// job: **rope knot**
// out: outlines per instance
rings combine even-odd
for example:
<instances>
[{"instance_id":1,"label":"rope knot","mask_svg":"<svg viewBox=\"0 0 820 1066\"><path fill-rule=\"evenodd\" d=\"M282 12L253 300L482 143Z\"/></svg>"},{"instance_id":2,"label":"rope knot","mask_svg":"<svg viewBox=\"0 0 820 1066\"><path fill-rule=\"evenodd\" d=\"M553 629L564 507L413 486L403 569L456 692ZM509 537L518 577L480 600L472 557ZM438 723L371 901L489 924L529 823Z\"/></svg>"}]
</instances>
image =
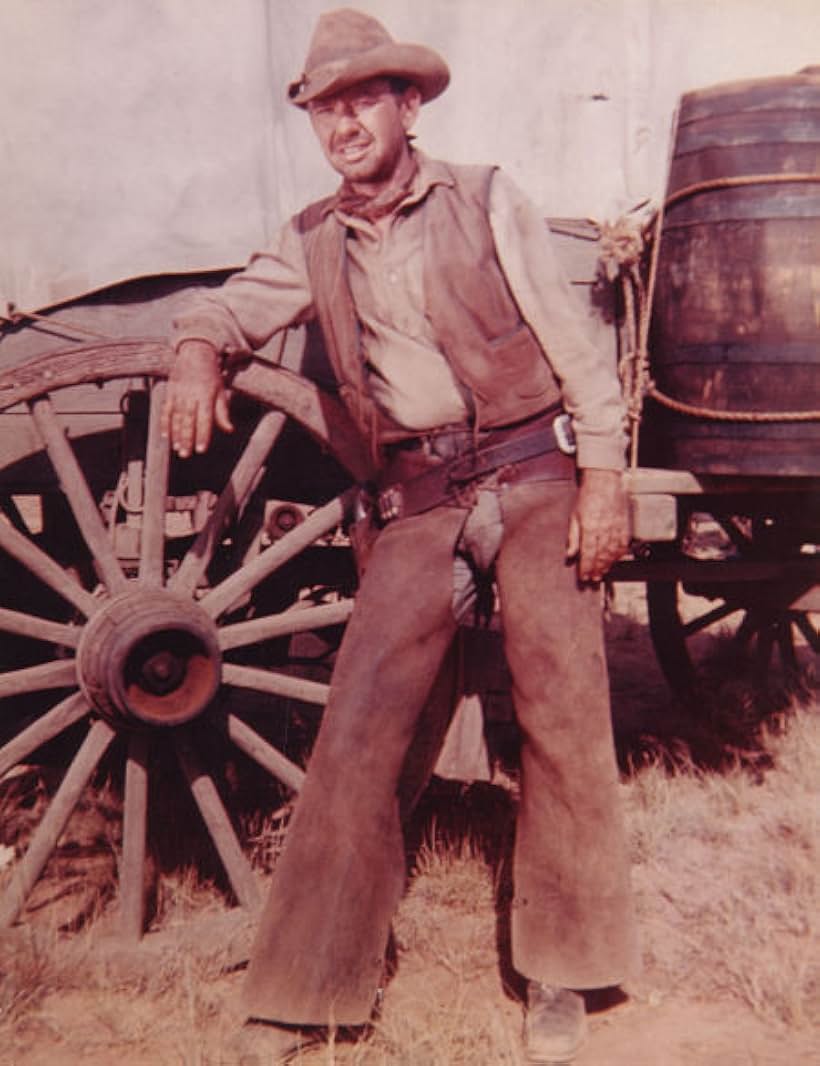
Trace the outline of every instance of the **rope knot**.
<instances>
[{"instance_id":1,"label":"rope knot","mask_svg":"<svg viewBox=\"0 0 820 1066\"><path fill-rule=\"evenodd\" d=\"M600 257L607 279L611 282L615 281L624 268L630 269L639 263L645 247L642 228L633 221L623 216L613 223L604 222L600 224Z\"/></svg>"},{"instance_id":2,"label":"rope knot","mask_svg":"<svg viewBox=\"0 0 820 1066\"><path fill-rule=\"evenodd\" d=\"M644 209L650 206L649 201L644 201L612 222L598 222L600 260L607 278L610 282L614 282L623 273L632 274L638 270L651 237L651 226L652 218L645 218Z\"/></svg>"}]
</instances>

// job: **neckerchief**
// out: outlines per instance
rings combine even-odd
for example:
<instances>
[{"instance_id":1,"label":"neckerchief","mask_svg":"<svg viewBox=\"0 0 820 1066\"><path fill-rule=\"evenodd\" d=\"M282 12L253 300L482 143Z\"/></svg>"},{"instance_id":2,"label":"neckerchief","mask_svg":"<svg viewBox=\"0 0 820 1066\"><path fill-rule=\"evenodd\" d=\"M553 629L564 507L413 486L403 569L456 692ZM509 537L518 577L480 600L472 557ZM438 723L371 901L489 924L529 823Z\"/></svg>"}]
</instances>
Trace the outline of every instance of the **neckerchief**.
<instances>
[{"instance_id":1,"label":"neckerchief","mask_svg":"<svg viewBox=\"0 0 820 1066\"><path fill-rule=\"evenodd\" d=\"M345 181L338 192L336 207L344 213L370 222L374 222L392 213L395 209L410 193L418 172L418 163L414 158L412 169L406 180L399 185L390 185L375 196L369 197L351 188Z\"/></svg>"}]
</instances>

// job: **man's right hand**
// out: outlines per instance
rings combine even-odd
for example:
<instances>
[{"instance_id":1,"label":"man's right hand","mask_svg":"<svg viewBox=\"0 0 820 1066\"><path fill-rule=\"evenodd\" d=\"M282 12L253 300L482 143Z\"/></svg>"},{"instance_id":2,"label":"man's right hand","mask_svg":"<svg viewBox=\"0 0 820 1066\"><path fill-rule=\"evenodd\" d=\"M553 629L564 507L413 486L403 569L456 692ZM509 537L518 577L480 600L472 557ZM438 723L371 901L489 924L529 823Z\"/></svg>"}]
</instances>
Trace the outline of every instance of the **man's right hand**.
<instances>
[{"instance_id":1,"label":"man's right hand","mask_svg":"<svg viewBox=\"0 0 820 1066\"><path fill-rule=\"evenodd\" d=\"M225 433L233 430L228 408L228 394L223 384L217 352L211 345L203 341L189 340L181 344L169 378L161 422L163 436L170 438L173 449L182 459L190 456L193 450L199 453L205 452L210 442L214 421Z\"/></svg>"}]
</instances>

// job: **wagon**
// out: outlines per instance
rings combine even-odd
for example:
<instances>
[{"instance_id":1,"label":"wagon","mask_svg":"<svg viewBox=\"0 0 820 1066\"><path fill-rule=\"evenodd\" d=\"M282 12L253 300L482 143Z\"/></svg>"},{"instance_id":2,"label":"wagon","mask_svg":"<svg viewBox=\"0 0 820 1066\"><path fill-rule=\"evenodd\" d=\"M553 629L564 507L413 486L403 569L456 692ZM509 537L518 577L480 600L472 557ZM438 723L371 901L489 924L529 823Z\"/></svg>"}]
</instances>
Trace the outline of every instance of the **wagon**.
<instances>
[{"instance_id":1,"label":"wagon","mask_svg":"<svg viewBox=\"0 0 820 1066\"><path fill-rule=\"evenodd\" d=\"M171 356L163 339L173 310L191 284L214 285L221 275L138 280L31 317L9 317L0 340L0 702L0 779L33 760L55 758L66 768L44 816L9 876L0 907L0 925L15 923L85 788L104 769L123 790L123 825L119 864L121 930L125 939L138 940L145 928L144 878L151 792L173 759L198 808L240 905L257 904L255 881L225 801L225 758L236 751L290 791L298 791L304 768L287 755L294 714L324 704L334 652L355 595L356 572L347 532L369 464L311 336L280 336L231 376L237 432L218 438L208 455L178 461L159 433L159 418ZM798 671L796 644L817 653L820 643L811 613L820 609L820 463L816 304L808 319L799 294L792 314L779 286L775 335L762 314L749 359L749 315L735 302L725 314L700 265L746 226L765 233L771 252L755 282L764 304L783 259L816 256L817 241L801 242L800 232L818 219L816 173L797 169L792 151L785 177L794 203L785 218L762 216L748 191L778 183L755 155L744 157L738 182L674 174L666 208L636 230L661 236L612 261L623 235L582 221L551 220L573 281L588 295L593 327L619 360L635 427L628 478L633 522L633 551L613 572L614 581L646 582L651 632L660 664L673 686L687 694L698 682L690 642L709 627L735 622L737 642L751 647L762 677L776 649L787 672ZM754 86L689 99L691 126L706 122L708 140L724 112L736 115L738 94L758 112L761 92ZM794 358L788 411L769 409L784 352ZM816 78L778 89L799 107L818 90ZM684 321L703 319L706 335L680 339ZM715 197L729 197L729 217L716 216ZM685 613L684 596L705 604L693 617ZM706 168L716 166L711 143L706 148ZM689 210L707 198L704 218Z\"/></svg>"},{"instance_id":2,"label":"wagon","mask_svg":"<svg viewBox=\"0 0 820 1066\"><path fill-rule=\"evenodd\" d=\"M645 542L636 558L616 567L615 578L646 581L651 634L662 669L675 688L691 693L697 675L690 648L712 627L734 625L736 644L750 650L761 683L776 653L787 676L797 674L797 644L817 654L820 644L812 615L820 606L818 542L820 538L820 260L820 187L816 151L820 97L820 69L813 67L791 76L725 84L685 95L679 106L665 203L652 222L654 240L645 279L630 267L627 292L647 308L636 316L624 377L635 427L645 401L640 441L633 439L630 483L637 539ZM702 605L691 614L681 608L686 592L700 598Z\"/></svg>"}]
</instances>

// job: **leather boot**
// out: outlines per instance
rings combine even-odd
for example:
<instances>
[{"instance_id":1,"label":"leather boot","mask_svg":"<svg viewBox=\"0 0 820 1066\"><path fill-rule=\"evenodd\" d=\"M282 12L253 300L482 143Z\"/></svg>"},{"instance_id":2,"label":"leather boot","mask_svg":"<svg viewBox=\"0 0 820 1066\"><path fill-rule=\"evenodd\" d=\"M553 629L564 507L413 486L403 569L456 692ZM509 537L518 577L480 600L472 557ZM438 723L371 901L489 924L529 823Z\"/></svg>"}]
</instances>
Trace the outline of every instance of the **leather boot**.
<instances>
[{"instance_id":1,"label":"leather boot","mask_svg":"<svg viewBox=\"0 0 820 1066\"><path fill-rule=\"evenodd\" d=\"M525 1046L528 1062L540 1066L564 1066L572 1062L585 1041L587 1028L584 1000L580 994L571 990L529 981L527 992L527 1009L525 1021Z\"/></svg>"},{"instance_id":2,"label":"leather boot","mask_svg":"<svg viewBox=\"0 0 820 1066\"><path fill-rule=\"evenodd\" d=\"M225 1048L219 1061L219 1066L283 1066L304 1050L320 1041L319 1033L292 1027L287 1027L249 1018L233 1036Z\"/></svg>"}]
</instances>

